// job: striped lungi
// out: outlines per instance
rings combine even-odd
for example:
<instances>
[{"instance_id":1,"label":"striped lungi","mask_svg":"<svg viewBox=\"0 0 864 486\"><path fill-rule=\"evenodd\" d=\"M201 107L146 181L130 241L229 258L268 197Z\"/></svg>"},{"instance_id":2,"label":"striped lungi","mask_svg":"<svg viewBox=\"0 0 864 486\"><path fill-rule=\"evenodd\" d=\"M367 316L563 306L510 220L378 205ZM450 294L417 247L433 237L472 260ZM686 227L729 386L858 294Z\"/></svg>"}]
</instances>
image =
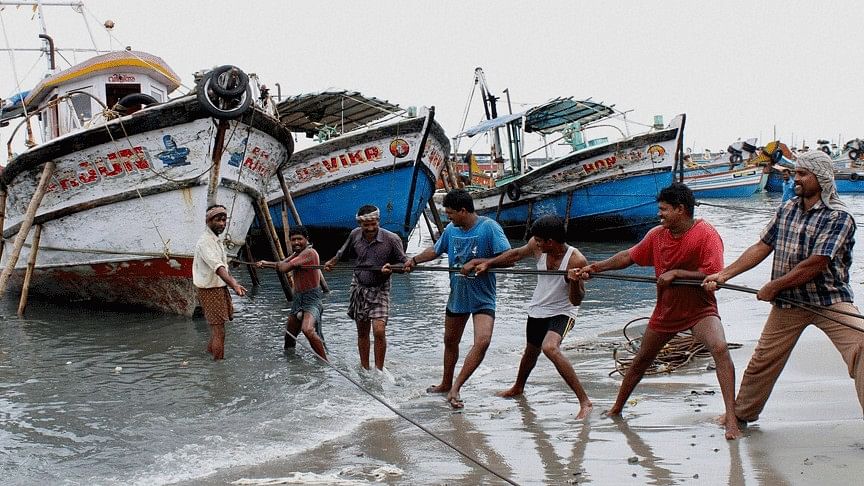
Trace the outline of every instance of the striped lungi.
<instances>
[{"instance_id":1,"label":"striped lungi","mask_svg":"<svg viewBox=\"0 0 864 486\"><path fill-rule=\"evenodd\" d=\"M355 277L351 281L350 292L349 306L347 314L350 318L358 322L387 319L389 315L390 299L390 282L389 278L381 287L370 287L360 286Z\"/></svg>"},{"instance_id":2,"label":"striped lungi","mask_svg":"<svg viewBox=\"0 0 864 486\"><path fill-rule=\"evenodd\" d=\"M219 325L224 324L228 321L233 319L233 304L227 286L207 288L197 288L198 298L202 308L205 318L210 325Z\"/></svg>"}]
</instances>

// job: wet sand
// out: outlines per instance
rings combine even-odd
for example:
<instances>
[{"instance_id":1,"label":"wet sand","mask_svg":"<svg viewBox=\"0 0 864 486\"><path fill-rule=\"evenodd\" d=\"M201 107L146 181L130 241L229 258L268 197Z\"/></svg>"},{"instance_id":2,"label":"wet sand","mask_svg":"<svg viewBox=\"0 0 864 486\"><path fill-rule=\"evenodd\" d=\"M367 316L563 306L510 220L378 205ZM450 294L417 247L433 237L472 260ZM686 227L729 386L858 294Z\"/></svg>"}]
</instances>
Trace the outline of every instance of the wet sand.
<instances>
[{"instance_id":1,"label":"wet sand","mask_svg":"<svg viewBox=\"0 0 864 486\"><path fill-rule=\"evenodd\" d=\"M812 327L804 333L759 421L749 425L740 441L725 441L722 428L713 421L724 409L710 359L698 359L676 372L648 377L639 384L619 421L601 415L612 403L621 377L607 375L613 367L610 346L618 336L566 339L564 348L596 406L588 420L576 420L577 401L548 361L542 356L521 399L498 399L493 393L509 386L514 376L520 350L513 349L513 368L491 370L482 366L463 389L464 411L452 412L441 395L426 395L403 404L399 410L503 476L519 484L768 484L852 484L864 475L864 423L852 382L838 353L822 333ZM344 436L307 451L253 467L228 469L206 479L207 483L272 484L507 484L405 421L397 418L367 422ZM737 384L755 345L768 305L740 299L721 305L728 341L744 345L731 351L736 366ZM357 407L380 406L370 398L358 401ZM469 340L463 339L463 357Z\"/></svg>"}]
</instances>

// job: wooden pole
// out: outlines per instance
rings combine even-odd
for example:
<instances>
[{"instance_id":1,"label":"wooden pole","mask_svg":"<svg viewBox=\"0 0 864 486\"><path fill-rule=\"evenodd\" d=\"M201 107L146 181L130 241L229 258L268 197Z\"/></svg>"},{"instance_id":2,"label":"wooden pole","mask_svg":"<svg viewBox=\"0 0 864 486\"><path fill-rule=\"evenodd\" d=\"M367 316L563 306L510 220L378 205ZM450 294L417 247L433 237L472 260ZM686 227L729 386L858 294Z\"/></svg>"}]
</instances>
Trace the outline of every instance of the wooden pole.
<instances>
[{"instance_id":1,"label":"wooden pole","mask_svg":"<svg viewBox=\"0 0 864 486\"><path fill-rule=\"evenodd\" d=\"M42 225L35 225L34 232L31 243L31 249L26 270L21 294L17 313L20 318L24 315L28 299L30 282L34 271L38 252L42 229Z\"/></svg>"},{"instance_id":2,"label":"wooden pole","mask_svg":"<svg viewBox=\"0 0 864 486\"><path fill-rule=\"evenodd\" d=\"M48 183L56 166L55 161L48 161L44 166L39 183L29 203L28 208L24 216L13 245L12 252L9 256L6 267L0 275L0 299L5 292L8 281L17 263L20 253L42 200L47 189Z\"/></svg>"},{"instance_id":3,"label":"wooden pole","mask_svg":"<svg viewBox=\"0 0 864 486\"><path fill-rule=\"evenodd\" d=\"M435 230L434 230L430 221L424 210L422 214L429 232L430 236L432 240L433 244L436 243Z\"/></svg>"},{"instance_id":4,"label":"wooden pole","mask_svg":"<svg viewBox=\"0 0 864 486\"><path fill-rule=\"evenodd\" d=\"M283 233L285 248L285 254L291 254L290 237L290 224L288 219L287 206L287 202L283 201L281 205L281 215L282 219Z\"/></svg>"},{"instance_id":5,"label":"wooden pole","mask_svg":"<svg viewBox=\"0 0 864 486\"><path fill-rule=\"evenodd\" d=\"M284 200L288 206L294 218L297 225L301 225L303 224L299 214L294 204L293 199L286 182L284 176L281 171L277 171L277 177L280 183L281 188L283 192Z\"/></svg>"},{"instance_id":6,"label":"wooden pole","mask_svg":"<svg viewBox=\"0 0 864 486\"><path fill-rule=\"evenodd\" d=\"M266 237L270 245L273 258L280 261L285 258L275 236L276 234L270 217L266 201L263 197L259 199L255 205L256 215L262 226ZM276 270L277 275L286 298L289 301L293 300L293 292L287 275Z\"/></svg>"},{"instance_id":7,"label":"wooden pole","mask_svg":"<svg viewBox=\"0 0 864 486\"><path fill-rule=\"evenodd\" d=\"M253 265L244 265L247 267L253 286L260 286L260 281L256 267ZM243 246L243 250L245 258L249 262L255 261L251 251L248 244Z\"/></svg>"},{"instance_id":8,"label":"wooden pole","mask_svg":"<svg viewBox=\"0 0 864 486\"><path fill-rule=\"evenodd\" d=\"M428 205L431 213L432 218L439 233L439 236L444 230L444 226L445 226L441 220L439 211L433 197L429 199ZM437 239L433 237L433 242Z\"/></svg>"},{"instance_id":9,"label":"wooden pole","mask_svg":"<svg viewBox=\"0 0 864 486\"><path fill-rule=\"evenodd\" d=\"M212 164L210 172L209 184L207 191L207 207L217 204L216 197L217 191L220 181L220 177L221 161L224 150L225 133L229 127L228 120L220 120L218 124L214 142L212 157Z\"/></svg>"},{"instance_id":10,"label":"wooden pole","mask_svg":"<svg viewBox=\"0 0 864 486\"><path fill-rule=\"evenodd\" d=\"M3 235L5 220L5 211L7 196L6 190L0 187L0 260L2 258L5 242Z\"/></svg>"}]
</instances>

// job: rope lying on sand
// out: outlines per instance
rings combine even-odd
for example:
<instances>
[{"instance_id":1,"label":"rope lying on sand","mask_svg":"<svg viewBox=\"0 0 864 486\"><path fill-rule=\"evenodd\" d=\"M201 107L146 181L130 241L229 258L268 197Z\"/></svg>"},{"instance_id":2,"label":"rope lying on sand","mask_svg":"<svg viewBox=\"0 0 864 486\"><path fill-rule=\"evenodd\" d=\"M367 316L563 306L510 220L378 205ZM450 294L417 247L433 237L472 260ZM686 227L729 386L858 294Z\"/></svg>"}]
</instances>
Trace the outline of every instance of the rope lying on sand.
<instances>
[{"instance_id":1,"label":"rope lying on sand","mask_svg":"<svg viewBox=\"0 0 864 486\"><path fill-rule=\"evenodd\" d=\"M660 351L644 374L649 375L664 373L670 373L686 365L694 358L706 358L712 356L702 343L697 342L689 330L679 333L668 342ZM630 366L641 344L641 336L631 337L627 331L630 325L641 320L647 320L647 317L641 317L627 322L622 331L627 342L623 351L629 353L630 357L619 357L619 348L613 349L613 358L615 362L615 369L609 373L610 376L616 373L623 375ZM736 343L727 343L728 349L738 349L743 345Z\"/></svg>"}]
</instances>

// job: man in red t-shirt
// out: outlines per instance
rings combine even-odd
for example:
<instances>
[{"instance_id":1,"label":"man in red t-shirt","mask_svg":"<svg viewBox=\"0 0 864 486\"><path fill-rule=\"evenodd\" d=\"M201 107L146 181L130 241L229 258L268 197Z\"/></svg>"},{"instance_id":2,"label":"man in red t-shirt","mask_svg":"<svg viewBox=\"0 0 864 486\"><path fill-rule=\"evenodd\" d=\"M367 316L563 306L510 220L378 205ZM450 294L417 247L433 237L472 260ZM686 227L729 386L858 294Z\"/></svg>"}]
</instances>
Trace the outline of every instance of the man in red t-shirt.
<instances>
[{"instance_id":1,"label":"man in red t-shirt","mask_svg":"<svg viewBox=\"0 0 864 486\"><path fill-rule=\"evenodd\" d=\"M729 354L714 294L698 286L671 285L675 279L702 279L706 276L717 272L723 268L723 243L715 228L705 221L693 217L695 199L690 189L682 183L674 183L661 191L657 198L661 225L652 229L638 244L607 259L570 272L570 277L588 279L592 273L622 269L634 264L642 266L654 266L657 280L657 301L637 354L624 376L616 401L606 415L618 417L630 395L662 348L679 332L691 329L693 336L709 350L716 363L716 371L727 415L731 420L724 419L725 437L731 440L741 435L734 414L734 388L735 378L734 365Z\"/></svg>"},{"instance_id":2,"label":"man in red t-shirt","mask_svg":"<svg viewBox=\"0 0 864 486\"><path fill-rule=\"evenodd\" d=\"M306 336L311 347L322 359L327 360L320 324L323 311L323 296L320 286L320 271L316 268L301 268L305 266L318 266L320 262L318 252L309 245L308 232L304 226L296 226L291 228L289 235L293 255L279 262L260 261L255 265L259 268L274 268L283 273L293 272L293 285L294 295L290 313L286 327L285 342L285 350L295 347L296 343L295 338L300 330Z\"/></svg>"}]
</instances>

